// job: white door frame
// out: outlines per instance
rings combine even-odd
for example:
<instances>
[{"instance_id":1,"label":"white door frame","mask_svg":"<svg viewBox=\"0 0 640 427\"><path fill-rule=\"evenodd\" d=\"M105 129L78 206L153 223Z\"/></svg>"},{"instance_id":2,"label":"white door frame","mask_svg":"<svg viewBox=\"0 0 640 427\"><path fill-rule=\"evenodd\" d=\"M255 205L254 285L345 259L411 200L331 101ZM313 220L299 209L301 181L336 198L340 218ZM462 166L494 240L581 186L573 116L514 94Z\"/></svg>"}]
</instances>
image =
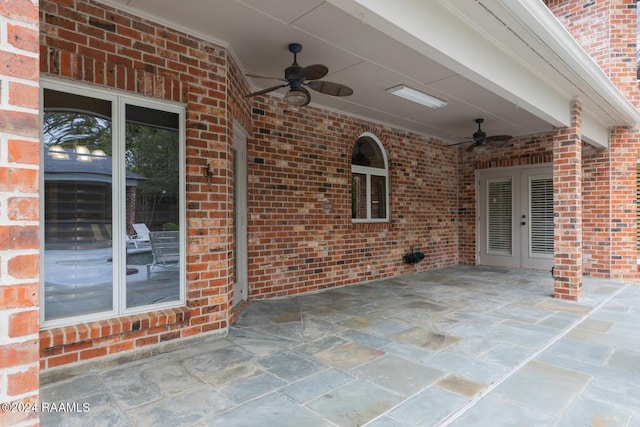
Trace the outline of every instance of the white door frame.
<instances>
[{"instance_id":1,"label":"white door frame","mask_svg":"<svg viewBox=\"0 0 640 427\"><path fill-rule=\"evenodd\" d=\"M233 128L233 137L234 191L234 226L235 246L234 261L235 259L234 272L235 270L233 289L234 293L233 302L234 306L248 298L248 227L247 223L248 207L247 199L248 181L247 144L248 134L238 122L234 121Z\"/></svg>"},{"instance_id":2,"label":"white door frame","mask_svg":"<svg viewBox=\"0 0 640 427\"><path fill-rule=\"evenodd\" d=\"M546 270L550 269L553 264L553 254L534 254L530 249L531 217L530 198L531 200L530 187L531 178L552 178L552 164L541 164L499 168L483 169L476 171L477 207L476 229L477 245L477 258L479 264L502 266L516 268L526 268ZM505 253L493 252L488 249L488 236L486 219L488 215L487 193L487 185L489 181L494 182L510 181L512 202L510 227L512 241L510 254Z\"/></svg>"}]
</instances>

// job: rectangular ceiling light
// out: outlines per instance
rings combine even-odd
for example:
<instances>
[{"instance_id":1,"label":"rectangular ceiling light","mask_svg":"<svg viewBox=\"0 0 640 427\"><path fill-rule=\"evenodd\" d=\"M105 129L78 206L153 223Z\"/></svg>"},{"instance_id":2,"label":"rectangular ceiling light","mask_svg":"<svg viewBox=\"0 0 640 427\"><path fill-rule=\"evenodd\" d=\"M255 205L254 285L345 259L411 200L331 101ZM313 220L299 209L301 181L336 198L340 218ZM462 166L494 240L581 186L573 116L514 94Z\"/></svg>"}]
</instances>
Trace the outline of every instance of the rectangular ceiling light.
<instances>
[{"instance_id":1,"label":"rectangular ceiling light","mask_svg":"<svg viewBox=\"0 0 640 427\"><path fill-rule=\"evenodd\" d=\"M404 85L400 85L387 89L387 92L404 98L409 100L426 106L432 108L440 108L446 106L447 102L434 97Z\"/></svg>"}]
</instances>

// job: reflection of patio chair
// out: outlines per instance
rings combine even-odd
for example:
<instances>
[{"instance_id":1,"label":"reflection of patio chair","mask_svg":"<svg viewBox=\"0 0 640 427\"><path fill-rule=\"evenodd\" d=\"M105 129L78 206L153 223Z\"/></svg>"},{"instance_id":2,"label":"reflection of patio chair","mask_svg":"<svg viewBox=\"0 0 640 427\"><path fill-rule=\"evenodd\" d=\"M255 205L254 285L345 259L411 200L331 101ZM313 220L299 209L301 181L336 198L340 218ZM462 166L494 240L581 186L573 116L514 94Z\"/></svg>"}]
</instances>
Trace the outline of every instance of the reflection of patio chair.
<instances>
[{"instance_id":1,"label":"reflection of patio chair","mask_svg":"<svg viewBox=\"0 0 640 427\"><path fill-rule=\"evenodd\" d=\"M152 264L147 264L147 278L148 280L154 267L170 268L178 265L180 260L180 254L179 231L159 231L149 233L153 260Z\"/></svg>"},{"instance_id":2,"label":"reflection of patio chair","mask_svg":"<svg viewBox=\"0 0 640 427\"><path fill-rule=\"evenodd\" d=\"M135 223L137 224L132 224L133 229L135 230L136 234L133 238L140 241L144 241L149 242L149 237L150 231L147 226L143 223Z\"/></svg>"},{"instance_id":3,"label":"reflection of patio chair","mask_svg":"<svg viewBox=\"0 0 640 427\"><path fill-rule=\"evenodd\" d=\"M136 249L143 246L149 247L149 241L147 240L143 240L135 238L135 236L131 237L125 233L125 237L126 247L129 248L133 246Z\"/></svg>"}]
</instances>

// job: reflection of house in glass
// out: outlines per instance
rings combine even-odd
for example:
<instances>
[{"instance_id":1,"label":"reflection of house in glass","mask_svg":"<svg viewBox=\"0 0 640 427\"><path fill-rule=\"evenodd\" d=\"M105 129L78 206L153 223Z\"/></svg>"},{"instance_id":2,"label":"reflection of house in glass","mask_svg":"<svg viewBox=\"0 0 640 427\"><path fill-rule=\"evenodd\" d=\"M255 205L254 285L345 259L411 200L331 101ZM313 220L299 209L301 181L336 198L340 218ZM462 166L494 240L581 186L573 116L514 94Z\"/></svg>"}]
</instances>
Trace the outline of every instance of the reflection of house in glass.
<instances>
[{"instance_id":1,"label":"reflection of house in glass","mask_svg":"<svg viewBox=\"0 0 640 427\"><path fill-rule=\"evenodd\" d=\"M44 158L45 202L45 240L47 249L61 248L70 249L70 247L85 248L111 247L112 235L112 158L100 150L89 151L86 147L66 148L56 145L50 147ZM126 171L127 228L132 233L131 225L135 220L136 190L139 181L148 179L130 171Z\"/></svg>"}]
</instances>

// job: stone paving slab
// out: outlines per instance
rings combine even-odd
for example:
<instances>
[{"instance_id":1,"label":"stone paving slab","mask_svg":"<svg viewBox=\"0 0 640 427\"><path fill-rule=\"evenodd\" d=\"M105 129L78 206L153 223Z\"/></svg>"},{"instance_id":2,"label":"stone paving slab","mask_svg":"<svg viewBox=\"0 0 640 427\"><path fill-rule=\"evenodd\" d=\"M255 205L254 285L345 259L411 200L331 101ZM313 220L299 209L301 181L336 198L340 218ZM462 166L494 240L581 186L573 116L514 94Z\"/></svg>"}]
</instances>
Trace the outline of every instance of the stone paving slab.
<instances>
[{"instance_id":1,"label":"stone paving slab","mask_svg":"<svg viewBox=\"0 0 640 427\"><path fill-rule=\"evenodd\" d=\"M98 368L68 368L42 374L41 400L48 402L87 402L92 409L85 413L42 413L41 426L274 426L317 427L356 426L382 427L439 426L511 426L518 425L570 427L581 425L640 427L640 286L602 279L584 278L584 297L579 303L551 299L553 284L549 273L502 268L457 266L424 272L296 297L250 303L224 337L198 337L178 349L145 359Z\"/></svg>"}]
</instances>

